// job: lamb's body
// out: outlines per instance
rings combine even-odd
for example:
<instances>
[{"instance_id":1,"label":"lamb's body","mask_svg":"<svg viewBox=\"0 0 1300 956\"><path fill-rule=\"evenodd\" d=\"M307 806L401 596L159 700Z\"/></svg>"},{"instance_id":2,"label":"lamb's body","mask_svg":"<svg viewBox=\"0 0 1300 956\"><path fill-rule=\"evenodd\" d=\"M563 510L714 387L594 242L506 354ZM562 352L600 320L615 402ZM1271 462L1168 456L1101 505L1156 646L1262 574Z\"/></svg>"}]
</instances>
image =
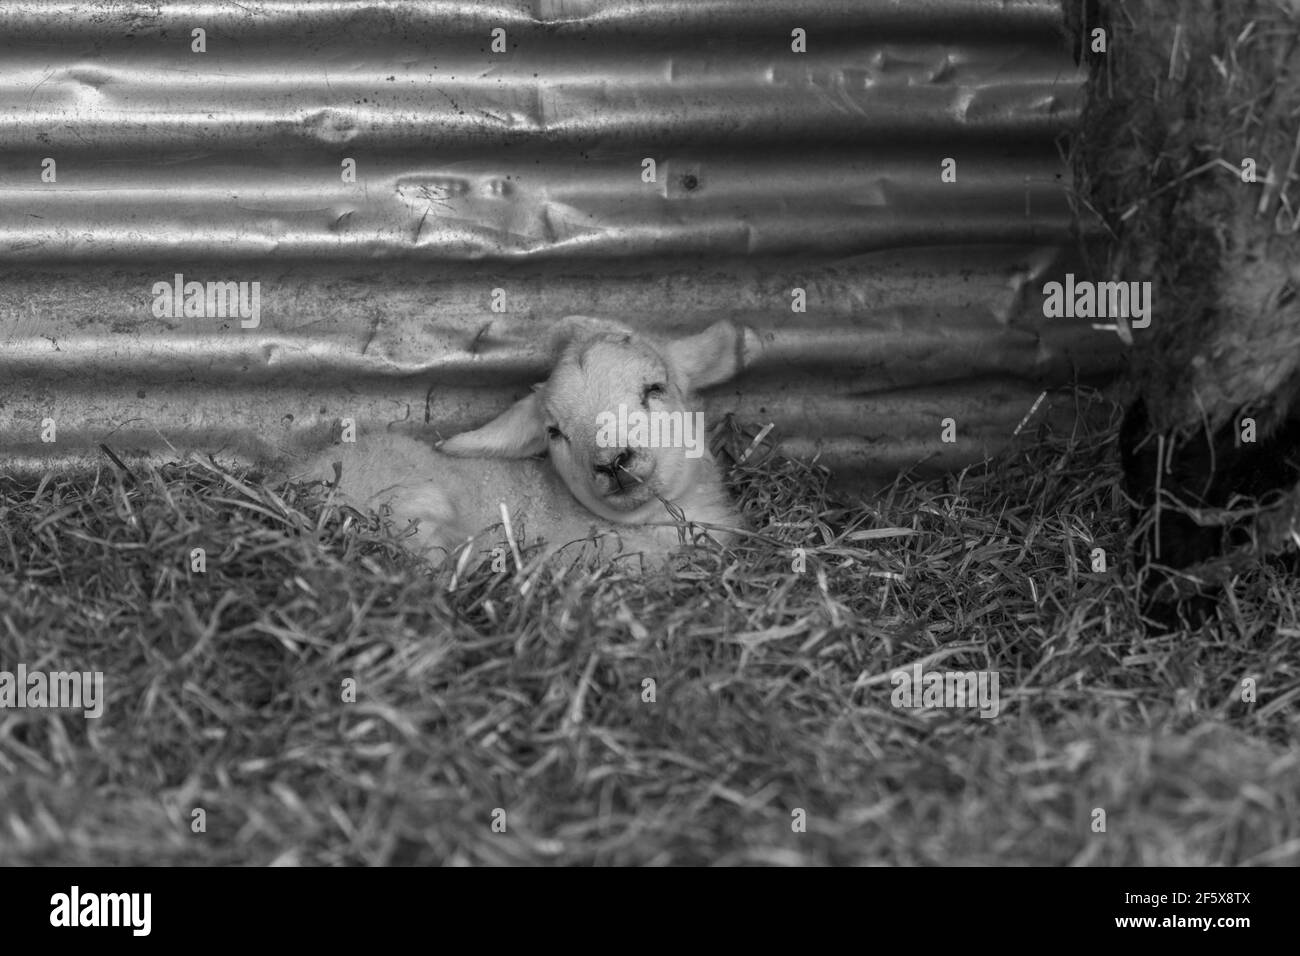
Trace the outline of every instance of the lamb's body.
<instances>
[{"instance_id":1,"label":"lamb's body","mask_svg":"<svg viewBox=\"0 0 1300 956\"><path fill-rule=\"evenodd\" d=\"M559 356L548 380L487 424L443 441L438 449L411 437L382 433L328 449L297 473L302 477L331 479L335 460L341 463L340 494L357 507L378 510L388 506L399 523L420 522L414 548L436 559L436 552L459 553L472 538L471 552L481 556L505 539L501 509L505 505L516 544L522 548L544 540L547 553L572 546L586 558L640 553L643 564L659 564L701 530L725 545L735 536L723 529L742 527L717 468L704 445L704 426L693 390L732 378L761 345L754 332L723 321L689 338L659 344L605 320L570 317L561 326ZM683 423L681 431L610 433L615 410L621 423L638 414Z\"/></svg>"},{"instance_id":2,"label":"lamb's body","mask_svg":"<svg viewBox=\"0 0 1300 956\"><path fill-rule=\"evenodd\" d=\"M345 501L361 509L381 510L388 506L399 530L412 520L419 521L411 549L434 559L456 551L473 537L472 551L477 557L506 541L501 522L501 504L506 504L515 538L521 549L543 541L547 552L583 553L586 557L641 554L647 564L659 564L693 532L677 524L667 508L659 504L656 524L615 522L599 517L578 502L548 460L462 459L439 453L424 442L403 435L383 434L361 438L354 444L334 446L315 458L301 474L307 478L333 478L333 462L340 462L339 491ZM672 503L683 512L686 521L737 529L741 523L709 455L695 460L696 472L689 493ZM733 536L713 528L704 529L716 540L724 544Z\"/></svg>"}]
</instances>

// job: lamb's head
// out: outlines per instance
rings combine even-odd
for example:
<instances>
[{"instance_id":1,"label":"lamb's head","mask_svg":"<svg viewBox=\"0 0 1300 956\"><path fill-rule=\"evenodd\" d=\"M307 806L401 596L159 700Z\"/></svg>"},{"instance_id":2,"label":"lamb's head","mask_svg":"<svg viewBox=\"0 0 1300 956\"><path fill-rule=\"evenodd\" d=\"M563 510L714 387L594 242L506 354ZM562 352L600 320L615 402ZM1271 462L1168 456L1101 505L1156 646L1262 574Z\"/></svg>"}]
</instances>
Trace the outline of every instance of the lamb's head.
<instances>
[{"instance_id":1,"label":"lamb's head","mask_svg":"<svg viewBox=\"0 0 1300 956\"><path fill-rule=\"evenodd\" d=\"M557 359L549 379L493 421L480 428L446 440L439 449L456 457L524 457L546 452L573 495L592 512L610 521L632 523L665 518L661 499L679 501L701 480L701 469L713 467L707 452L701 405L694 397L695 390L724 381L738 373L758 342L754 332L725 321L696 335L661 344L613 322L574 316L562 322L557 337Z\"/></svg>"}]
</instances>

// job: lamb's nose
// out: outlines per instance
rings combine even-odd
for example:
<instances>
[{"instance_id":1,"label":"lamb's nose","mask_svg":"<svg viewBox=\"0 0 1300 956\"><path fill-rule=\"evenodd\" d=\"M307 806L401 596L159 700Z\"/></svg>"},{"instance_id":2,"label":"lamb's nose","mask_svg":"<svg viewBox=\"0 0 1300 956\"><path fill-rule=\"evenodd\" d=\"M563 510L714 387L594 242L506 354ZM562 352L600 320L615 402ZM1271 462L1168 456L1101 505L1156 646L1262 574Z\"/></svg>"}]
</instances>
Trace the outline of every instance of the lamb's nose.
<instances>
[{"instance_id":1,"label":"lamb's nose","mask_svg":"<svg viewBox=\"0 0 1300 956\"><path fill-rule=\"evenodd\" d=\"M625 448L617 455L604 464L594 465L596 472L616 477L631 463L635 453L631 448Z\"/></svg>"}]
</instances>

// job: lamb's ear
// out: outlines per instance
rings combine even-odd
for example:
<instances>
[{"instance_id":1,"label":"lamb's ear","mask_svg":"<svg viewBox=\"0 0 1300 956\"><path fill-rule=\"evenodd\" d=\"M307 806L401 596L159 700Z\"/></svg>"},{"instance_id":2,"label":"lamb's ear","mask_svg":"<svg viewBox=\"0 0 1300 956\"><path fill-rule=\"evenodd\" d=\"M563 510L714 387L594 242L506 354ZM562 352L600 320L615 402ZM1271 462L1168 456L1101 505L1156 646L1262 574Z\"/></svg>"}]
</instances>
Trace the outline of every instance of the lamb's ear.
<instances>
[{"instance_id":1,"label":"lamb's ear","mask_svg":"<svg viewBox=\"0 0 1300 956\"><path fill-rule=\"evenodd\" d=\"M447 439L437 446L442 453L455 457L523 458L541 453L547 446L547 437L538 394L534 392L517 402L496 418L477 429L462 433Z\"/></svg>"},{"instance_id":2,"label":"lamb's ear","mask_svg":"<svg viewBox=\"0 0 1300 956\"><path fill-rule=\"evenodd\" d=\"M701 389L731 379L749 365L761 349L761 340L752 329L726 320L714 324L698 334L669 343L665 348L666 357L673 368L685 381L689 390Z\"/></svg>"}]
</instances>

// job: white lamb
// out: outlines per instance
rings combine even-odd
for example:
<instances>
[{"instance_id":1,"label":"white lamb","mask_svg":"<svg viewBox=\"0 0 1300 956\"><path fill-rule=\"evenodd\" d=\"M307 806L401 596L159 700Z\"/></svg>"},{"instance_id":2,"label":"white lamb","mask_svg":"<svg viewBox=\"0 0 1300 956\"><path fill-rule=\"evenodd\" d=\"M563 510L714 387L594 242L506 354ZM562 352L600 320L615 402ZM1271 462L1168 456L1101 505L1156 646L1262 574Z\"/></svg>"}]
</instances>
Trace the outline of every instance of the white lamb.
<instances>
[{"instance_id":1,"label":"white lamb","mask_svg":"<svg viewBox=\"0 0 1300 956\"><path fill-rule=\"evenodd\" d=\"M388 504L399 528L418 520L413 549L435 559L468 546L477 558L505 539L500 506L506 505L514 538L522 547L542 540L549 555L572 544L587 556L639 553L646 565L656 566L692 537L685 523L705 524L714 540L727 544L742 525L706 444L693 391L733 378L761 347L753 330L722 321L688 338L662 344L607 320L573 316L562 321L555 339L558 356L549 379L486 425L442 441L437 450L416 439L384 432L332 447L312 460L302 477L333 479L335 462L341 465L338 489L346 502L376 511ZM610 426L623 406L624 422L639 413L690 427L673 446L663 447L661 434L627 429L612 442Z\"/></svg>"}]
</instances>

